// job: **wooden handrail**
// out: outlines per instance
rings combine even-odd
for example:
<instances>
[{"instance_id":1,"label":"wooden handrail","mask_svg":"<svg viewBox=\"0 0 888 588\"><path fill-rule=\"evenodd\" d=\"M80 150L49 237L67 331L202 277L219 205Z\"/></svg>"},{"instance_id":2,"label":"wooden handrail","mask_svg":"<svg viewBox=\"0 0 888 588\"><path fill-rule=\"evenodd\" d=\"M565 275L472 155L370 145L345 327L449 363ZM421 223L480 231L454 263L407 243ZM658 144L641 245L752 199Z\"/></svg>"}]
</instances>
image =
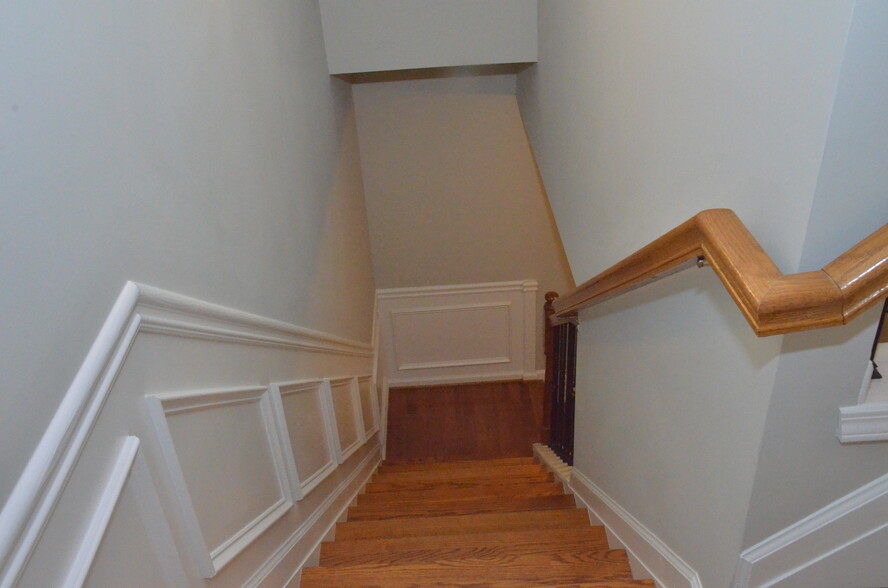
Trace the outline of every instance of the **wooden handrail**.
<instances>
[{"instance_id":1,"label":"wooden handrail","mask_svg":"<svg viewBox=\"0 0 888 588\"><path fill-rule=\"evenodd\" d=\"M789 275L783 275L737 216L730 209L710 209L700 213L557 300L553 320L562 320L575 312L701 262L712 267L758 336L764 336L843 325L888 294L888 223L820 270Z\"/></svg>"}]
</instances>

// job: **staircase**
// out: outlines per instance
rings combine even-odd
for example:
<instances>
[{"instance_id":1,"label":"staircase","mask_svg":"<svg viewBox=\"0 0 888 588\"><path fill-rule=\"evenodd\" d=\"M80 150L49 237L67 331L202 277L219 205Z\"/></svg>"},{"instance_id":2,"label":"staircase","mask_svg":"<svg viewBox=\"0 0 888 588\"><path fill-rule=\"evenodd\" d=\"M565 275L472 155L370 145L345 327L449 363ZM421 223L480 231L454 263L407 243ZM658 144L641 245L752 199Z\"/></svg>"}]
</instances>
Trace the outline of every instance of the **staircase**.
<instances>
[{"instance_id":1,"label":"staircase","mask_svg":"<svg viewBox=\"0 0 888 588\"><path fill-rule=\"evenodd\" d=\"M383 464L349 511L347 522L337 524L334 542L322 544L319 566L302 570L302 588L377 586L573 586L618 588L655 585L650 581L633 581L625 551L608 549L603 527L591 527L586 512L575 507L574 501L534 458L509 458L504 459L423 464Z\"/></svg>"}]
</instances>

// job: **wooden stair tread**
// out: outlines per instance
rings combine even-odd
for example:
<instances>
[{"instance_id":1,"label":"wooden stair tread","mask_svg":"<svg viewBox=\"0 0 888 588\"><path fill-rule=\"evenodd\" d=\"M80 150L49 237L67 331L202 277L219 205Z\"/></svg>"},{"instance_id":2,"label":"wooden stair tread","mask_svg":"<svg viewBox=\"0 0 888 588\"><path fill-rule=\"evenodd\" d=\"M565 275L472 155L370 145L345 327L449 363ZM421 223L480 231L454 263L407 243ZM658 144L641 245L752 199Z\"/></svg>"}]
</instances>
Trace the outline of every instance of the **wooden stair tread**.
<instances>
[{"instance_id":1,"label":"wooden stair tread","mask_svg":"<svg viewBox=\"0 0 888 588\"><path fill-rule=\"evenodd\" d=\"M507 477L499 479L483 478L456 479L447 481L439 480L401 480L395 481L387 480L379 481L373 480L366 485L365 492L369 494L379 492L411 492L440 491L444 484L449 488L474 488L534 483L550 483L554 481L554 477L550 472L518 477Z\"/></svg>"},{"instance_id":2,"label":"wooden stair tread","mask_svg":"<svg viewBox=\"0 0 888 588\"><path fill-rule=\"evenodd\" d=\"M491 531L534 530L544 527L549 528L578 527L589 526L588 513L578 509L566 509L564 510L516 512L500 513L484 513L473 515L458 515L435 517L427 519L418 518L390 519L367 521L352 521L336 524L336 539L366 539L386 537L407 537L445 535L465 533L479 533Z\"/></svg>"},{"instance_id":3,"label":"wooden stair tread","mask_svg":"<svg viewBox=\"0 0 888 588\"><path fill-rule=\"evenodd\" d=\"M388 539L337 541L322 544L320 564L327 567L347 566L371 563L409 563L455 561L466 559L488 558L497 553L505 551L514 555L533 553L572 552L577 550L590 551L608 550L607 538L602 527L586 527L496 532Z\"/></svg>"},{"instance_id":4,"label":"wooden stair tread","mask_svg":"<svg viewBox=\"0 0 888 588\"><path fill-rule=\"evenodd\" d=\"M494 467L518 465L534 465L538 463L534 457L514 457L485 460L463 460L428 462L405 462L395 463L385 462L381 464L376 473L404 472L413 471L433 471L457 469L482 465L487 468Z\"/></svg>"},{"instance_id":5,"label":"wooden stair tread","mask_svg":"<svg viewBox=\"0 0 888 588\"><path fill-rule=\"evenodd\" d=\"M576 508L573 497L564 494L563 489L541 465L523 458L472 462L452 462L441 464L384 464L347 513L347 522L336 524L335 541L322 544L319 567L302 569L301 584L304 588L344 587L471 586L586 586L592 588L624 588L653 585L652 581L633 581L625 550L609 550L603 527L591 527L587 512Z\"/></svg>"},{"instance_id":6,"label":"wooden stair tread","mask_svg":"<svg viewBox=\"0 0 888 588\"><path fill-rule=\"evenodd\" d=\"M358 506L362 506L382 504L405 504L439 500L466 500L475 498L505 496L530 498L531 497L563 495L563 487L557 483L525 483L523 484L512 484L501 486L480 486L451 488L447 487L426 490L422 492L383 492L367 493L359 495L357 501Z\"/></svg>"},{"instance_id":7,"label":"wooden stair tread","mask_svg":"<svg viewBox=\"0 0 888 588\"><path fill-rule=\"evenodd\" d=\"M374 565L352 568L329 568L321 566L303 570L301 587L305 588L333 586L384 586L388 587L415 586L421 580L421 585L474 586L481 584L488 586L539 586L571 583L612 582L604 585L613 586L615 582L631 582L637 585L631 577L625 552L621 550L587 553L584 557L569 558L559 561L547 555L519 557L515 558L505 557L497 561L461 562L457 565L448 563L436 564Z\"/></svg>"},{"instance_id":8,"label":"wooden stair tread","mask_svg":"<svg viewBox=\"0 0 888 588\"><path fill-rule=\"evenodd\" d=\"M348 520L362 520L416 517L427 517L494 512L509 512L566 509L576 509L574 499L569 495L523 498L501 497L481 497L470 500L461 500L453 501L443 500L431 502L406 504L357 506L349 509Z\"/></svg>"}]
</instances>

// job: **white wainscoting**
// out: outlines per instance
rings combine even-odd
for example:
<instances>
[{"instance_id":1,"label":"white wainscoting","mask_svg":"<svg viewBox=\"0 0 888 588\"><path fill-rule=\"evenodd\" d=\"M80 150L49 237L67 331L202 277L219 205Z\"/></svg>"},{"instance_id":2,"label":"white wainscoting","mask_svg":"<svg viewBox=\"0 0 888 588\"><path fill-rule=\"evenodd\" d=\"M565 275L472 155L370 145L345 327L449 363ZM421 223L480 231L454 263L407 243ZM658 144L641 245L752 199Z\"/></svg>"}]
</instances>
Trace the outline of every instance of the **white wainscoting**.
<instances>
[{"instance_id":1,"label":"white wainscoting","mask_svg":"<svg viewBox=\"0 0 888 588\"><path fill-rule=\"evenodd\" d=\"M743 551L734 577L733 588L762 588L778 585L809 568L845 550L862 544L888 527L888 473L839 499L786 528ZM882 579L888 584L888 571Z\"/></svg>"},{"instance_id":2,"label":"white wainscoting","mask_svg":"<svg viewBox=\"0 0 888 588\"><path fill-rule=\"evenodd\" d=\"M260 317L147 286L127 282L0 515L0 586L103 586L112 578L126 577L127 586L205 586L204 577L214 576L214 587L282 585L297 564L312 551L379 462L379 447L370 431L378 427L379 409L370 404L366 426L360 386L376 387L371 368L375 350L369 345ZM344 457L338 452L339 428L352 432ZM341 388L342 423L338 423L332 390Z\"/></svg>"},{"instance_id":3,"label":"white wainscoting","mask_svg":"<svg viewBox=\"0 0 888 588\"><path fill-rule=\"evenodd\" d=\"M377 290L377 306L381 354L381 367L391 386L425 385L518 379L540 379L536 367L536 282L532 280L514 282L439 286Z\"/></svg>"},{"instance_id":4,"label":"white wainscoting","mask_svg":"<svg viewBox=\"0 0 888 588\"><path fill-rule=\"evenodd\" d=\"M162 448L166 467L173 482L180 512L189 534L189 547L204 577L212 577L292 507L295 493L302 497L298 486L291 488L291 477L281 449L286 441L278 424L266 386L236 389L146 395L151 417Z\"/></svg>"}]
</instances>

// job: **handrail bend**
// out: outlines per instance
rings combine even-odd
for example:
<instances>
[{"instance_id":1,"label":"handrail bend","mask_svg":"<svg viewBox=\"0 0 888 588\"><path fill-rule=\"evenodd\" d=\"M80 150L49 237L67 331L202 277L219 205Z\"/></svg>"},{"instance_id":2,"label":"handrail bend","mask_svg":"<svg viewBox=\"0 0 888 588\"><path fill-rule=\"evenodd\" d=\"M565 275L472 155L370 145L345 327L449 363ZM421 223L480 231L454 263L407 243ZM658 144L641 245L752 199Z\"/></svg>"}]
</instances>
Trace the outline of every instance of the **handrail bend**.
<instances>
[{"instance_id":1,"label":"handrail bend","mask_svg":"<svg viewBox=\"0 0 888 588\"><path fill-rule=\"evenodd\" d=\"M696 264L701 258L712 267L758 336L766 336L842 325L847 323L888 294L888 224L884 225L821 270L788 275L783 275L735 213L728 209L710 209L700 213L557 300L553 320L563 320L578 311Z\"/></svg>"}]
</instances>

